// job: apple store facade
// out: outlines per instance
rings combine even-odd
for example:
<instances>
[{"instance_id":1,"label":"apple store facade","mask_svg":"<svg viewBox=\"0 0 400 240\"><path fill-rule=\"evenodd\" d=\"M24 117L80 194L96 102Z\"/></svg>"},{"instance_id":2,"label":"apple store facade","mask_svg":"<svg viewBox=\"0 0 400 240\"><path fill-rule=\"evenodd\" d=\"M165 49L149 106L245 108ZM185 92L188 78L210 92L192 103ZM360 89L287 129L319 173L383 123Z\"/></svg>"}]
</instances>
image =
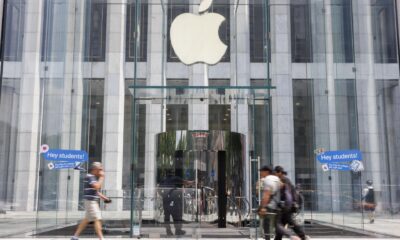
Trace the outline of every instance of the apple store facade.
<instances>
[{"instance_id":1,"label":"apple store facade","mask_svg":"<svg viewBox=\"0 0 400 240\"><path fill-rule=\"evenodd\" d=\"M367 180L372 180L376 199L375 222L392 227L390 234L400 236L394 226L400 222L400 95L399 35L400 5L395 0L64 0L0 0L1 25L0 114L0 237L44 232L75 225L84 215L83 179L91 162L102 162L105 170L105 180L101 191L113 200L111 204L101 204L103 220L110 232L119 231L117 235L163 237L166 222L162 191L164 179L171 173L188 183L180 187L180 211L186 236L203 237L219 227L222 233L238 232L252 238L257 236L259 195L256 186L261 165L282 165L289 177L301 190L304 200L301 215L302 222L332 225L339 229L354 229L380 232L370 222L362 206L363 189ZM359 169L340 168L322 163L317 159L321 153L357 149L362 155ZM44 159L43 146L50 149L81 150L88 153L88 161L82 162L77 168ZM26 223L17 229L6 227L20 221Z\"/></svg>"}]
</instances>

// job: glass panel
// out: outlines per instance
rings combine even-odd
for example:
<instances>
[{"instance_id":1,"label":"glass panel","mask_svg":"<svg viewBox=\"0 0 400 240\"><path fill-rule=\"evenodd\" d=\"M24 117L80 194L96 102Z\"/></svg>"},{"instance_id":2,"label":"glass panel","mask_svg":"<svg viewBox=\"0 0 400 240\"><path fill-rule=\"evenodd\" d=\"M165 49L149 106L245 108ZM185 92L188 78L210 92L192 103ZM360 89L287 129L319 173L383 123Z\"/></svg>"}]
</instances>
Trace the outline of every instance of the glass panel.
<instances>
[{"instance_id":1,"label":"glass panel","mask_svg":"<svg viewBox=\"0 0 400 240\"><path fill-rule=\"evenodd\" d=\"M12 1L7 1L5 13L6 13L5 24L5 32L6 34L4 38L4 60L9 61L21 61L22 57L23 45L23 35L25 23L25 0L16 0Z\"/></svg>"},{"instance_id":2,"label":"glass panel","mask_svg":"<svg viewBox=\"0 0 400 240\"><path fill-rule=\"evenodd\" d=\"M398 219L399 201L399 188L398 190L399 180L397 175L399 152L399 131L398 127L399 119L399 79L378 79L376 82L377 96L378 118L379 139L382 149L379 155L382 168L379 173L377 169L370 169L366 174L366 179L372 180L375 191L376 201L381 203L381 214L377 213L376 216L377 220L385 218ZM364 215L365 221L371 221L371 212L366 211ZM377 183L373 177L380 173L382 177L382 181Z\"/></svg>"},{"instance_id":3,"label":"glass panel","mask_svg":"<svg viewBox=\"0 0 400 240\"><path fill-rule=\"evenodd\" d=\"M127 7L126 30L126 62L134 62L135 46L135 17L136 11L135 4L135 0L129 0ZM147 39L148 33L148 3L143 3L139 6L141 7L140 12L140 33L139 31L140 39L140 45L137 50L138 50L137 56L138 56L137 61L144 62L147 60L147 45L148 37Z\"/></svg>"},{"instance_id":4,"label":"glass panel","mask_svg":"<svg viewBox=\"0 0 400 240\"><path fill-rule=\"evenodd\" d=\"M14 180L16 172L16 165L14 160L16 157L16 145L18 129L19 107L19 98L21 89L20 88L20 79L3 79L2 80L1 99L0 112L2 112L0 119L0 173L0 207L4 212L9 211L14 209L13 202L13 196Z\"/></svg>"},{"instance_id":5,"label":"glass panel","mask_svg":"<svg viewBox=\"0 0 400 240\"><path fill-rule=\"evenodd\" d=\"M265 53L267 47L265 39L266 25L264 14L266 6L265 2L256 1L252 0L249 6L250 13L249 11L250 24L249 22L250 38L250 62L266 62Z\"/></svg>"},{"instance_id":6,"label":"glass panel","mask_svg":"<svg viewBox=\"0 0 400 240\"><path fill-rule=\"evenodd\" d=\"M313 79L293 79L293 111L295 140L295 158L296 178L295 182L300 185L303 192L304 200L304 210L309 211L315 210L315 203L317 199L315 195L315 172L313 151L314 145L314 132L313 99L314 95L313 84Z\"/></svg>"},{"instance_id":7,"label":"glass panel","mask_svg":"<svg viewBox=\"0 0 400 240\"><path fill-rule=\"evenodd\" d=\"M70 93L67 89L73 78L67 76L65 68L58 67L63 65L66 59L68 27L68 18L69 5L67 1L55 1L51 0L35 6L41 9L35 10L44 14L41 16L43 29L40 33L42 40L35 45L36 41L30 40L29 46L38 52L37 59L31 61L39 63L39 59L43 61L40 65L44 71L40 78L40 87L38 91L40 98L38 106L40 106L40 118L38 126L39 138L36 149L40 149L41 145L48 145L50 149L70 149L71 142L62 134L69 131L70 114L67 100ZM36 226L37 230L41 230L55 225L68 223L67 210L77 205L78 199L74 199L68 190L71 186L71 181L75 177L73 171L66 169L58 169L54 168L54 162L47 160L38 151L38 171L36 209L37 213ZM28 81L35 81L36 77L30 76ZM26 12L35 11L30 4L31 10ZM41 76L37 70L37 77ZM36 32L33 29L27 32Z\"/></svg>"},{"instance_id":8,"label":"glass panel","mask_svg":"<svg viewBox=\"0 0 400 240\"><path fill-rule=\"evenodd\" d=\"M333 0L331 9L333 42L334 58L334 63L350 63L354 61L353 46L353 35L352 24L348 24L352 22L352 5L351 1L343 0Z\"/></svg>"},{"instance_id":9,"label":"glass panel","mask_svg":"<svg viewBox=\"0 0 400 240\"><path fill-rule=\"evenodd\" d=\"M290 11L291 21L291 34L292 58L292 62L312 62L312 58L311 33L311 25L310 18L311 20L310 9L310 5L309 0L291 0L291 7Z\"/></svg>"},{"instance_id":10,"label":"glass panel","mask_svg":"<svg viewBox=\"0 0 400 240\"><path fill-rule=\"evenodd\" d=\"M397 52L396 37L397 33L396 28L395 9L394 0L375 0L371 1L372 21L371 19L373 25L374 53L376 63L397 63Z\"/></svg>"},{"instance_id":11,"label":"glass panel","mask_svg":"<svg viewBox=\"0 0 400 240\"><path fill-rule=\"evenodd\" d=\"M43 6L43 10L44 14L43 19L42 43L41 60L44 61L63 61L65 56L66 38L66 30L65 32L67 21L67 12L65 12L65 3L63 4L55 0L45 0Z\"/></svg>"}]
</instances>

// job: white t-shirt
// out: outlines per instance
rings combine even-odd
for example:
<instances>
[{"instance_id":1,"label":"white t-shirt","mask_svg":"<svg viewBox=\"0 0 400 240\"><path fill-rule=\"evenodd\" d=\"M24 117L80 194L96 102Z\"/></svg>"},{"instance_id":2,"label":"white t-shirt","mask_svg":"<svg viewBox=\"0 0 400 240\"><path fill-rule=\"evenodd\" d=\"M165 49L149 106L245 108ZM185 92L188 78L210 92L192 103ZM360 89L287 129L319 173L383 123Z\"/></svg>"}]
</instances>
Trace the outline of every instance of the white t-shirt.
<instances>
[{"instance_id":1,"label":"white t-shirt","mask_svg":"<svg viewBox=\"0 0 400 240\"><path fill-rule=\"evenodd\" d=\"M277 206L280 200L280 190L281 182L279 178L277 176L273 175L269 175L263 179L263 190L266 191L270 191L271 194L269 203L268 203L267 207L273 209L277 209L278 206Z\"/></svg>"}]
</instances>

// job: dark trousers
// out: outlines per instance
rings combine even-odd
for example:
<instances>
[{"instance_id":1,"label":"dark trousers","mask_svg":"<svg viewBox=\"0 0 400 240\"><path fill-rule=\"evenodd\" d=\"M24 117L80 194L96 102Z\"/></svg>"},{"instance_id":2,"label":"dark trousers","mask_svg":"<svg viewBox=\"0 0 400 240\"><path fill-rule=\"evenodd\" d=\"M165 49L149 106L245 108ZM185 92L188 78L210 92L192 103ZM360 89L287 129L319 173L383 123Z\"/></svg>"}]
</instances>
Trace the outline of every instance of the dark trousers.
<instances>
[{"instance_id":1,"label":"dark trousers","mask_svg":"<svg viewBox=\"0 0 400 240\"><path fill-rule=\"evenodd\" d=\"M175 229L175 231L180 231L182 228L182 214L183 216L182 208L182 204L181 191L177 190L173 190L167 196L163 198L164 222L167 231L171 231L170 220L171 216L172 218L174 223Z\"/></svg>"},{"instance_id":2,"label":"dark trousers","mask_svg":"<svg viewBox=\"0 0 400 240\"><path fill-rule=\"evenodd\" d=\"M297 222L293 219L293 215L291 211L282 211L281 216L281 220L280 218L281 223L280 225L282 226L285 231L288 231L283 227L287 224L292 227L293 231L302 239L306 239L305 236L305 234L302 227L296 223ZM276 234L274 240L281 240L284 235L285 234L281 231L276 231Z\"/></svg>"},{"instance_id":3,"label":"dark trousers","mask_svg":"<svg viewBox=\"0 0 400 240\"><path fill-rule=\"evenodd\" d=\"M284 228L284 225L282 225L282 212L277 210L268 209L267 212L268 212L267 216L264 217L263 226L264 231L265 239L270 239L274 232L273 233L273 228L275 228L275 235L285 236L289 237L291 235L289 230L288 232L288 230Z\"/></svg>"}]
</instances>

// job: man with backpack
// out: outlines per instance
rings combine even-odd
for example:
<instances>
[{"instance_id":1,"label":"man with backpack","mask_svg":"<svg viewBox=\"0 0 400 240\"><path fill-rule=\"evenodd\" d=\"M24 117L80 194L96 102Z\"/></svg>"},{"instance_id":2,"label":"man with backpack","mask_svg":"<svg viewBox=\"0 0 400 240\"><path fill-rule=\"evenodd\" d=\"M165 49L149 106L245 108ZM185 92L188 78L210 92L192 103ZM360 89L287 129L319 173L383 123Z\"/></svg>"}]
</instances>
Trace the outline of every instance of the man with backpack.
<instances>
[{"instance_id":1,"label":"man with backpack","mask_svg":"<svg viewBox=\"0 0 400 240\"><path fill-rule=\"evenodd\" d=\"M303 240L307 238L306 237L302 227L294 220L293 214L298 211L301 207L301 197L296 190L295 186L291 182L288 177L286 177L284 169L280 166L276 166L274 169L275 175L280 179L284 186L281 189L280 199L281 215L281 223L283 226L287 225L291 227L296 234ZM281 240L283 236L281 233L277 232L274 240Z\"/></svg>"},{"instance_id":2,"label":"man with backpack","mask_svg":"<svg viewBox=\"0 0 400 240\"><path fill-rule=\"evenodd\" d=\"M282 185L280 179L274 175L272 170L269 166L265 166L260 169L260 177L263 178L263 183L262 185L263 189L261 201L258 213L263 219L263 224L265 239L270 239L271 233L271 227L273 224L277 235L290 237L292 240L296 240L300 239L296 236L291 236L291 232L284 228L281 220L282 212L279 206L281 189Z\"/></svg>"},{"instance_id":3,"label":"man with backpack","mask_svg":"<svg viewBox=\"0 0 400 240\"><path fill-rule=\"evenodd\" d=\"M372 180L368 180L366 181L367 187L363 189L363 204L364 210L368 212L368 217L371 224L374 223L374 218L376 205L374 189L372 185Z\"/></svg>"}]
</instances>

